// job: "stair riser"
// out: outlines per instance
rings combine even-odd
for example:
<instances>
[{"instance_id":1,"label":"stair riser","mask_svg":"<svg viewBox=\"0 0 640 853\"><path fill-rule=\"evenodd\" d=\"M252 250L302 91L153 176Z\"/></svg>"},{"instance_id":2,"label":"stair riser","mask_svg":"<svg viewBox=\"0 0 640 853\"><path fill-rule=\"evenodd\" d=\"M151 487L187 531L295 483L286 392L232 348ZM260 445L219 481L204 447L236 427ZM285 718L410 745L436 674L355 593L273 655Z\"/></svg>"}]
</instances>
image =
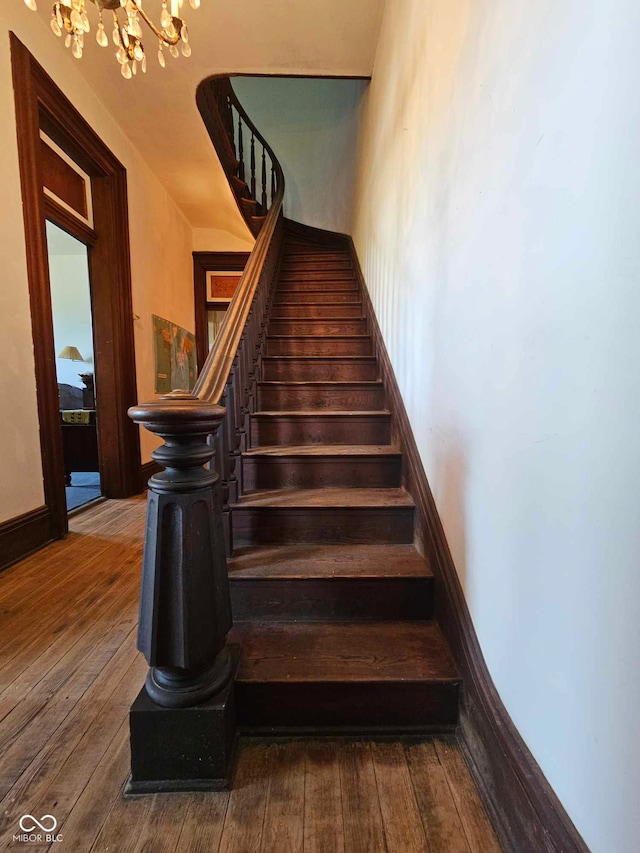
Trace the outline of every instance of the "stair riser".
<instances>
[{"instance_id":1,"label":"stair riser","mask_svg":"<svg viewBox=\"0 0 640 853\"><path fill-rule=\"evenodd\" d=\"M337 304L303 304L285 304L278 302L273 307L270 316L271 320L292 318L297 319L322 319L343 318L360 319L364 316L361 302Z\"/></svg>"},{"instance_id":2,"label":"stair riser","mask_svg":"<svg viewBox=\"0 0 640 853\"><path fill-rule=\"evenodd\" d=\"M276 309L283 303L292 303L305 305L310 304L315 304L356 303L360 305L361 301L359 292L356 289L348 291L303 291L299 290L293 291L278 291L275 295L273 304L273 308Z\"/></svg>"},{"instance_id":3,"label":"stair riser","mask_svg":"<svg viewBox=\"0 0 640 853\"><path fill-rule=\"evenodd\" d=\"M293 271L280 271L279 282L287 282L291 281L300 282L305 282L344 281L355 282L356 278L352 270L348 269L344 270L331 270L324 269L320 270L312 270L307 272L295 270Z\"/></svg>"},{"instance_id":4,"label":"stair riser","mask_svg":"<svg viewBox=\"0 0 640 853\"><path fill-rule=\"evenodd\" d=\"M372 356L372 340L368 337L348 339L312 337L267 338L267 356L320 356L324 355L345 356Z\"/></svg>"},{"instance_id":5,"label":"stair riser","mask_svg":"<svg viewBox=\"0 0 640 853\"><path fill-rule=\"evenodd\" d=\"M359 320L296 320L273 320L268 323L268 336L319 336L323 337L334 336L365 335L367 331L365 319Z\"/></svg>"},{"instance_id":6,"label":"stair riser","mask_svg":"<svg viewBox=\"0 0 640 853\"><path fill-rule=\"evenodd\" d=\"M378 380L378 368L375 360L351 361L344 361L337 359L299 359L291 361L265 359L262 363L263 379L269 381L372 381Z\"/></svg>"},{"instance_id":7,"label":"stair riser","mask_svg":"<svg viewBox=\"0 0 640 853\"><path fill-rule=\"evenodd\" d=\"M318 261L297 260L293 261L285 261L280 269L283 274L303 272L301 273L305 273L337 271L346 271L353 272L350 261L335 260L331 261Z\"/></svg>"},{"instance_id":8,"label":"stair riser","mask_svg":"<svg viewBox=\"0 0 640 853\"><path fill-rule=\"evenodd\" d=\"M342 388L298 386L267 386L258 384L258 410L267 411L293 411L317 409L344 411L373 411L385 408L384 389L380 386L357 388Z\"/></svg>"},{"instance_id":9,"label":"stair riser","mask_svg":"<svg viewBox=\"0 0 640 853\"><path fill-rule=\"evenodd\" d=\"M315 444L373 444L386 445L391 443L391 425L389 416L349 416L339 418L317 417L292 418L288 417L276 418L262 418L254 416L251 419L251 442L253 447L261 446L277 446Z\"/></svg>"},{"instance_id":10,"label":"stair riser","mask_svg":"<svg viewBox=\"0 0 640 853\"><path fill-rule=\"evenodd\" d=\"M350 262L349 256L346 252L336 251L318 252L297 250L295 251L285 251L283 258L283 265L291 262L295 263L299 262L323 264L337 261L340 262Z\"/></svg>"},{"instance_id":11,"label":"stair riser","mask_svg":"<svg viewBox=\"0 0 640 853\"><path fill-rule=\"evenodd\" d=\"M254 507L234 507L232 514L234 548L265 544L320 544L330 542L336 544L348 543L355 544L410 544L413 540L414 507L367 507L363 508L343 507L290 507L286 508Z\"/></svg>"},{"instance_id":12,"label":"stair riser","mask_svg":"<svg viewBox=\"0 0 640 853\"><path fill-rule=\"evenodd\" d=\"M230 582L233 617L234 622L257 621L282 622L296 621L315 622L429 620L433 612L433 583L431 578L333 579L259 579L241 580L231 577Z\"/></svg>"},{"instance_id":13,"label":"stair riser","mask_svg":"<svg viewBox=\"0 0 640 853\"><path fill-rule=\"evenodd\" d=\"M242 460L243 478L243 487L245 491L295 488L352 487L374 488L397 487L401 486L401 462L399 457L386 456L378 457L354 457L323 458L313 457L303 458L297 457L281 458L265 457L261 458L247 457Z\"/></svg>"},{"instance_id":14,"label":"stair riser","mask_svg":"<svg viewBox=\"0 0 640 853\"><path fill-rule=\"evenodd\" d=\"M395 683L357 682L283 682L263 683L238 680L235 686L239 726L266 731L275 729L279 734L304 729L307 734L312 731L327 732L337 728L341 734L354 733L383 732L387 734L418 733L434 733L451 731L457 722L459 687L454 682L399 682Z\"/></svg>"},{"instance_id":15,"label":"stair riser","mask_svg":"<svg viewBox=\"0 0 640 853\"><path fill-rule=\"evenodd\" d=\"M345 281L323 282L319 285L308 282L293 282L279 283L277 289L277 295L280 296L291 293L309 293L313 292L317 293L338 292L353 292L358 293L359 289L356 283Z\"/></svg>"}]
</instances>

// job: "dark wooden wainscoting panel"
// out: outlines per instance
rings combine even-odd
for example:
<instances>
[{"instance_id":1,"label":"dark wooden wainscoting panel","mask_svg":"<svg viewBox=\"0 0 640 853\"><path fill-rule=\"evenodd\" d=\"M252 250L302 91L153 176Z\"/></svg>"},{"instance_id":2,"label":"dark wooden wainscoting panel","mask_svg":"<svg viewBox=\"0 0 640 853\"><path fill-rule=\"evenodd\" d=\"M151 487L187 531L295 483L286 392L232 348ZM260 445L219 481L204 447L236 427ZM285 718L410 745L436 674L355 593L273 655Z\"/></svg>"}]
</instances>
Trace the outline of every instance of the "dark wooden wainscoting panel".
<instances>
[{"instance_id":1,"label":"dark wooden wainscoting panel","mask_svg":"<svg viewBox=\"0 0 640 853\"><path fill-rule=\"evenodd\" d=\"M402 451L405 467L403 474L405 486L416 503L416 546L427 555L435 577L436 617L448 641L463 679L463 689L460 707L459 738L464 755L505 850L515 853L589 853L586 845L519 734L496 690L484 659L415 441L408 417L359 264L353 241L349 238L353 266L358 275L365 309L387 394L388 406L392 413L393 438Z\"/></svg>"}]
</instances>

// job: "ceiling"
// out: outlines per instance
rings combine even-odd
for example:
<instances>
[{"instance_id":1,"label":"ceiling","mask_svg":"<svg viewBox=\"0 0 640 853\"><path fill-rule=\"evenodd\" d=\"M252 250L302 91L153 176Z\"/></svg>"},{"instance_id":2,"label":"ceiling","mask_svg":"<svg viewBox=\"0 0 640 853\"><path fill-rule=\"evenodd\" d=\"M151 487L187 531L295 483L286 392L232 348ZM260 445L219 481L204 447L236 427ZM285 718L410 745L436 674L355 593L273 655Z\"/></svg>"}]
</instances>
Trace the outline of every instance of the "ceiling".
<instances>
[{"instance_id":1,"label":"ceiling","mask_svg":"<svg viewBox=\"0 0 640 853\"><path fill-rule=\"evenodd\" d=\"M185 2L184 16L189 26L192 57L174 60L167 55L167 67L162 70L157 61L154 39L146 39L149 71L128 81L121 77L112 46L102 49L93 40L98 13L89 9L93 33L76 68L86 79L165 186L195 229L224 229L233 204L228 187L194 102L197 84L214 73L248 73L324 76L367 76L371 74L384 0L204 0L196 12ZM155 20L159 19L161 0L145 0L145 10ZM47 3L40 3L39 13L46 22L50 14ZM239 218L233 206L233 217Z\"/></svg>"}]
</instances>

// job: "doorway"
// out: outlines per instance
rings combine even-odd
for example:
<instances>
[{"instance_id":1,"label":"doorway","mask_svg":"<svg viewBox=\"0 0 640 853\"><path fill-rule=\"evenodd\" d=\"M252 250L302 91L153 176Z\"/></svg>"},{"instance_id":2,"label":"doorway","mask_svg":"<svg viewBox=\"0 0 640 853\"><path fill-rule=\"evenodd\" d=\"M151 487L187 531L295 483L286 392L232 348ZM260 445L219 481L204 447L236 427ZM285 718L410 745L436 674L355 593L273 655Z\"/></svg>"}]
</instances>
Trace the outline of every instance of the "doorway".
<instances>
[{"instance_id":1,"label":"doorway","mask_svg":"<svg viewBox=\"0 0 640 853\"><path fill-rule=\"evenodd\" d=\"M126 170L12 32L11 49L33 339L44 492L50 539L63 537L68 530L65 456L63 434L71 415L62 420L57 371L62 361L68 361L67 369L95 377L94 414L77 414L83 428L94 454L97 441L98 465L88 461L89 449L71 463L71 485L75 474L99 474L100 491L105 497L122 498L142 491L139 431L126 412L137 401L133 327ZM85 246L77 257L88 271L93 324L91 361L73 339L56 339L50 273L49 222ZM83 359L81 363L71 348L63 358L58 356L66 347L75 348ZM82 411L93 408L85 403L87 385L83 383ZM72 435L80 440L80 429ZM83 466L97 470L82 471Z\"/></svg>"},{"instance_id":2,"label":"doorway","mask_svg":"<svg viewBox=\"0 0 640 853\"><path fill-rule=\"evenodd\" d=\"M66 508L70 512L102 496L101 490L96 397L92 310L89 271L89 246L48 219L46 226L57 382L63 450Z\"/></svg>"}]
</instances>

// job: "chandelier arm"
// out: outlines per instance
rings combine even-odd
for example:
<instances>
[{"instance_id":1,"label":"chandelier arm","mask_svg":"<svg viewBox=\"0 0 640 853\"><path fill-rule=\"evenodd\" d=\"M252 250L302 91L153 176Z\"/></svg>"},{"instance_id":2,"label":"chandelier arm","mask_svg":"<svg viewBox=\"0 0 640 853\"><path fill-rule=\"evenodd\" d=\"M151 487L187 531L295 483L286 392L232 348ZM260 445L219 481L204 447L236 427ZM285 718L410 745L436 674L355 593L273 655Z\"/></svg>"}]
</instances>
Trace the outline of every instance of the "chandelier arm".
<instances>
[{"instance_id":1,"label":"chandelier arm","mask_svg":"<svg viewBox=\"0 0 640 853\"><path fill-rule=\"evenodd\" d=\"M176 31L176 36L172 38L168 36L165 32L159 29L145 11L136 3L138 7L138 12L149 27L159 39L169 46L178 44L181 39L180 32Z\"/></svg>"}]
</instances>

